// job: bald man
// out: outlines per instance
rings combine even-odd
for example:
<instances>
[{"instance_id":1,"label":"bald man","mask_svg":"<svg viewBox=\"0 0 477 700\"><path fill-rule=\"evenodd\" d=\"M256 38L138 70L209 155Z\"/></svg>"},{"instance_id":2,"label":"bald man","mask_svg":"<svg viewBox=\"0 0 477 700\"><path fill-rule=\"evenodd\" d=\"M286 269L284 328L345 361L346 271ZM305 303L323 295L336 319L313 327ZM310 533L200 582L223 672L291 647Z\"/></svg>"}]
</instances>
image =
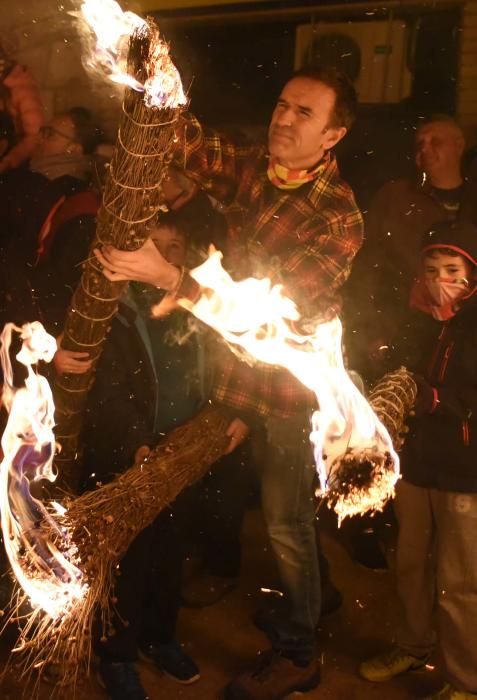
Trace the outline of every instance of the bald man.
<instances>
[{"instance_id":1,"label":"bald man","mask_svg":"<svg viewBox=\"0 0 477 700\"><path fill-rule=\"evenodd\" d=\"M456 121L449 117L440 115L420 125L416 131L415 151L416 177L388 182L375 195L365 221L366 240L362 250L358 256L349 285L347 315L351 325L360 329L361 352L373 354L371 366L379 375L380 370L376 355L377 349L389 345L397 332L401 332L401 322L408 306L410 288L415 275L415 262L418 258L422 236L437 222L462 220L477 221L477 183L464 180L461 170L461 162L465 147L464 133ZM365 374L369 363L362 356L358 365Z\"/></svg>"}]
</instances>

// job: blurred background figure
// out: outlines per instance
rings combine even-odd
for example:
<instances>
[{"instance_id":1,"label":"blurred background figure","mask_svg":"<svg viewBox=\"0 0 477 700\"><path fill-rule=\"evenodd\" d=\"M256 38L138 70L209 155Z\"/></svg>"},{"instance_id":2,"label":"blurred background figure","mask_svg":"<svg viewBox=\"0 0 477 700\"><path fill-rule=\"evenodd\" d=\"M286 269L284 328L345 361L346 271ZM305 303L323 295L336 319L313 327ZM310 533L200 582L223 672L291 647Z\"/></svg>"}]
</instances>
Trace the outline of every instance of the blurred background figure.
<instances>
[{"instance_id":1,"label":"blurred background figure","mask_svg":"<svg viewBox=\"0 0 477 700\"><path fill-rule=\"evenodd\" d=\"M0 173L16 168L26 162L30 157L35 147L37 138L44 121L44 108L40 94L33 78L27 67L19 65L5 50L0 43L0 106L11 117L14 126L15 140L13 147L4 154L0 154Z\"/></svg>"}]
</instances>

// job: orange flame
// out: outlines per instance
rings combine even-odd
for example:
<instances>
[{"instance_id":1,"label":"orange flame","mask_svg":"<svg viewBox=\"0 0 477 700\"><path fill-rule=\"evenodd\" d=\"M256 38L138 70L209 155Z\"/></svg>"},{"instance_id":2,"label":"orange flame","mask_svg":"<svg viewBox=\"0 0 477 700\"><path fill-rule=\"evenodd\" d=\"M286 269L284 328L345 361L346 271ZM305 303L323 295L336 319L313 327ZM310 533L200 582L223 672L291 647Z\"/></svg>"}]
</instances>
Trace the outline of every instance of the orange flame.
<instances>
[{"instance_id":1,"label":"orange flame","mask_svg":"<svg viewBox=\"0 0 477 700\"><path fill-rule=\"evenodd\" d=\"M68 615L83 597L87 587L82 581L83 575L77 565L77 554L68 532L58 521L64 509L53 502L50 510L40 501L33 496L30 489L33 483L46 479L53 483L56 477L52 467L55 448L53 429L54 421L54 405L48 381L31 368L40 360L50 362L56 350L56 340L47 334L40 323L36 322L18 328L9 322L1 334L1 357L4 375L3 402L9 413L8 421L1 442L4 455L0 468L1 523L5 548L16 579L38 614L43 609L52 620ZM13 333L19 333L23 343L16 359L28 369L24 387L14 388L12 367L9 354ZM53 533L52 537L45 536L45 526Z\"/></svg>"},{"instance_id":2,"label":"orange flame","mask_svg":"<svg viewBox=\"0 0 477 700\"><path fill-rule=\"evenodd\" d=\"M206 290L193 307L185 301L181 302L197 317L220 333L227 342L244 348L251 357L261 362L286 368L305 386L315 393L320 408L313 413L311 435L322 493L326 492L339 464L353 455L362 456L369 461L383 461L385 455L390 456L391 468L378 470L373 482L365 492L338 498L334 507L340 518L382 508L393 492L399 472L399 460L387 431L350 378L344 366L341 351L342 328L339 318L313 324L308 335L300 335L292 330L292 323L300 318L294 301L284 295L280 285L272 286L270 280L250 278L235 283L221 265L221 253L213 250L208 260L190 273Z\"/></svg>"},{"instance_id":3,"label":"orange flame","mask_svg":"<svg viewBox=\"0 0 477 700\"><path fill-rule=\"evenodd\" d=\"M115 82L128 86L133 89L144 93L145 104L149 107L174 108L187 103L179 74L170 57L168 44L160 38L158 30L137 15L129 11L123 12L116 0L84 0L80 11L88 27L96 36L95 45L87 59L88 65L100 72L105 73ZM127 73L127 57L129 38L135 32L142 32L149 36L151 43L146 80L142 83Z\"/></svg>"}]
</instances>

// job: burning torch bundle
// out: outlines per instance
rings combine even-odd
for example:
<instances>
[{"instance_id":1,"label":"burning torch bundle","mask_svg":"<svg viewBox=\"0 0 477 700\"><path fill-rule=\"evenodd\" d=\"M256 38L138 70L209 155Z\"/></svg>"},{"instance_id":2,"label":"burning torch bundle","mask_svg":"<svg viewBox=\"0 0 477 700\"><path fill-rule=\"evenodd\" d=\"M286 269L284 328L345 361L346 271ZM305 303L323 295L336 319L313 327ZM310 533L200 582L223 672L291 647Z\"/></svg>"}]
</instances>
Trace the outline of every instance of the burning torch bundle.
<instances>
[{"instance_id":1,"label":"burning torch bundle","mask_svg":"<svg viewBox=\"0 0 477 700\"><path fill-rule=\"evenodd\" d=\"M99 609L105 632L110 626L110 598L114 585L114 569L134 539L184 487L201 477L225 449L227 415L210 407L173 433L142 462L111 483L65 504L41 505L24 487L35 479L54 479L50 468L55 446L50 396L41 380L37 385L30 365L52 351L36 353L26 363L35 400L24 400L24 394L12 391L9 427L6 432L2 468L2 487L13 507L9 520L2 510L3 536L15 538L9 555L15 574L32 606L17 649L26 653L24 668L40 667L50 661L62 661L69 674L89 659L93 613ZM240 346L253 361L286 368L316 395L318 407L312 418L311 435L322 491L328 493L340 518L381 508L392 493L398 474L398 458L386 426L396 441L415 398L416 386L405 370L387 376L371 395L371 407L353 384L344 367L341 354L341 324L337 317L312 324L309 335L298 335L293 329L299 315L293 301L267 279L234 281L222 268L218 251L191 274L205 291L189 311L218 332L230 346ZM120 21L130 29L126 90L117 141L104 192L94 247L110 244L130 251L142 246L148 234L148 223L158 214L161 198L160 186L172 152L175 126L185 101L180 80L154 23L120 12ZM88 260L64 328L64 348L88 352L97 361L125 284L108 282L93 256ZM85 374L60 377L55 384L57 439L63 448L57 466L68 471L62 478L69 483L85 401L95 370ZM39 330L23 329L24 342L33 347L42 336ZM88 0L84 3L94 27L98 0ZM43 456L48 468L33 476L31 467ZM27 419L20 431L14 419L24 411ZM103 46L103 61L109 62L109 54ZM20 478L11 477L11 468ZM116 67L110 73L117 79Z\"/></svg>"},{"instance_id":2,"label":"burning torch bundle","mask_svg":"<svg viewBox=\"0 0 477 700\"><path fill-rule=\"evenodd\" d=\"M125 15L133 17L127 62L128 72L124 78L127 83L115 150L109 169L99 213L95 240L92 248L111 243L122 250L133 250L142 246L148 235L148 224L156 217L161 205L161 183L166 173L174 137L176 123L185 100L179 76L168 55L168 48L160 36L157 26L151 21L146 22L129 13L119 13L122 23ZM80 284L74 295L65 326L62 346L67 350L88 351L93 360L98 360L121 294L127 283L111 283L103 275L92 253L85 265ZM54 390L56 409L56 435L62 449L57 461L62 473L62 480L71 486L76 485L73 467L86 397L94 376L94 368L85 374L65 375L57 379ZM102 4L89 1L84 4L83 10L98 33L97 23L105 22L107 31L114 18L97 15Z\"/></svg>"}]
</instances>

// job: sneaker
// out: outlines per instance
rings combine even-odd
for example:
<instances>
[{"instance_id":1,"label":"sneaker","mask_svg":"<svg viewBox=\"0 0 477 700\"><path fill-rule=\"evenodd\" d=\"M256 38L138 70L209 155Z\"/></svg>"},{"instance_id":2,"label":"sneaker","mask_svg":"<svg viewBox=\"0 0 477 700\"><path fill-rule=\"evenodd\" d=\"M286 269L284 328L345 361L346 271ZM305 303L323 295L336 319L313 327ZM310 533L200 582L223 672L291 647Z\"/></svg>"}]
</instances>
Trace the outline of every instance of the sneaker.
<instances>
[{"instance_id":1,"label":"sneaker","mask_svg":"<svg viewBox=\"0 0 477 700\"><path fill-rule=\"evenodd\" d=\"M386 682L398 675L405 672L419 669L425 666L429 659L429 654L422 657L416 657L397 647L388 652L380 655L379 655L361 663L359 667L359 672L361 676L367 680L374 682Z\"/></svg>"},{"instance_id":2,"label":"sneaker","mask_svg":"<svg viewBox=\"0 0 477 700\"><path fill-rule=\"evenodd\" d=\"M207 607L216 603L221 600L237 586L237 578L212 575L208 574L201 574L192 577L184 583L181 593L181 602L184 607L193 608L198 608Z\"/></svg>"},{"instance_id":3,"label":"sneaker","mask_svg":"<svg viewBox=\"0 0 477 700\"><path fill-rule=\"evenodd\" d=\"M424 698L424 700L472 700L477 698L477 693L473 693L466 691L462 691L458 690L449 684L446 684L437 694Z\"/></svg>"},{"instance_id":4,"label":"sneaker","mask_svg":"<svg viewBox=\"0 0 477 700\"><path fill-rule=\"evenodd\" d=\"M122 662L106 663L102 662L99 667L98 675L98 679L101 685L106 691L112 700L148 700L148 696L141 683L135 664L128 662Z\"/></svg>"},{"instance_id":5,"label":"sneaker","mask_svg":"<svg viewBox=\"0 0 477 700\"><path fill-rule=\"evenodd\" d=\"M224 690L224 700L282 700L294 692L306 692L315 688L320 683L320 670L318 662L314 660L306 666L298 666L291 660L274 651L270 650L259 655L258 663L253 670L243 674L228 684Z\"/></svg>"},{"instance_id":6,"label":"sneaker","mask_svg":"<svg viewBox=\"0 0 477 700\"><path fill-rule=\"evenodd\" d=\"M180 644L174 641L165 644L155 645L142 645L139 652L140 657L147 662L152 663L165 674L181 684L191 684L197 682L200 678L200 672L198 667L191 657L186 654Z\"/></svg>"}]
</instances>

